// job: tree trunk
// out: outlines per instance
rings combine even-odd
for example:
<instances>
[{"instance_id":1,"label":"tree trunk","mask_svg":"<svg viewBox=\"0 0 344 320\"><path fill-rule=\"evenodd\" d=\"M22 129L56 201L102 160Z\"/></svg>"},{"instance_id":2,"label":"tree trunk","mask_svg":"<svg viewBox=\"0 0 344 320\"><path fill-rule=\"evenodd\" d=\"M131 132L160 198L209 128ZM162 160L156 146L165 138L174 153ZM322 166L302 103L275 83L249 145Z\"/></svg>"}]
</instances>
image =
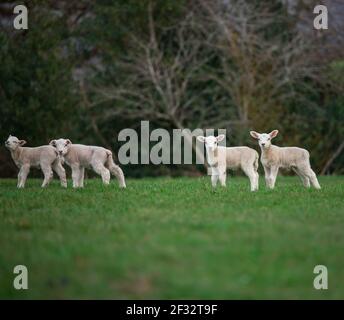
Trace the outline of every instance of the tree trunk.
<instances>
[{"instance_id":1,"label":"tree trunk","mask_svg":"<svg viewBox=\"0 0 344 320\"><path fill-rule=\"evenodd\" d=\"M329 169L334 161L341 153L344 149L344 140L339 146L332 156L330 157L321 171L320 175L321 174L322 175L326 174L326 173Z\"/></svg>"}]
</instances>

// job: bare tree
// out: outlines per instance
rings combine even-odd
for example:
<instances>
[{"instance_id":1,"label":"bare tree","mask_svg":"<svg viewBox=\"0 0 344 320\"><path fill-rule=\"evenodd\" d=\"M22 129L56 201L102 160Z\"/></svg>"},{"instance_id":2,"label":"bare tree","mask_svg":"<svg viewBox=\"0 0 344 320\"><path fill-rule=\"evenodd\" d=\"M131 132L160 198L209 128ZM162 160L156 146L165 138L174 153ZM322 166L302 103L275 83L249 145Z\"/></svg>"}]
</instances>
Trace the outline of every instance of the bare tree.
<instances>
[{"instance_id":1,"label":"bare tree","mask_svg":"<svg viewBox=\"0 0 344 320\"><path fill-rule=\"evenodd\" d=\"M297 79L315 76L317 72L316 67L305 58L307 51L310 47L305 38L296 32L275 32L276 28L280 28L283 22L283 16L271 10L271 6L265 3L250 2L242 0L230 1L219 1L199 0L203 11L201 25L206 26L204 31L217 30L217 36L209 45L215 49L221 66L210 72L209 77L214 80L223 88L230 98L228 102L236 111L236 117L241 128L249 125L252 120L256 126L263 122L265 126L269 123L277 122L277 115L281 114L280 105L287 99L295 95L294 85Z\"/></svg>"},{"instance_id":2,"label":"bare tree","mask_svg":"<svg viewBox=\"0 0 344 320\"><path fill-rule=\"evenodd\" d=\"M88 105L97 109L100 103L108 104L106 108L102 108L102 115L108 118L115 117L152 120L161 125L180 129L202 127L222 128L235 127L236 144L243 144L247 138L247 128L253 124L257 130L271 128L284 121L289 121L286 127L290 128L290 123L294 121L294 115L284 116L290 105L296 105L301 108L307 107L306 115L323 107L310 98L312 94L304 94L318 86L328 86L319 52L319 36L312 37L300 27L299 23L290 18L287 8L273 6L279 1L211 0L197 0L188 10L184 17L176 25L163 29L155 24L153 4L149 2L147 9L147 26L148 32L146 37L132 33L128 34L129 43L127 56L122 56L114 63L118 76L114 77L112 84L96 88L98 98ZM301 135L293 131L287 142L298 143ZM323 158L327 159L334 153L330 148ZM186 141L192 144L192 136L185 136ZM196 155L200 153L193 144Z\"/></svg>"},{"instance_id":3,"label":"bare tree","mask_svg":"<svg viewBox=\"0 0 344 320\"><path fill-rule=\"evenodd\" d=\"M154 120L159 123L183 130L185 128L198 128L208 126L215 126L224 116L218 108L207 105L204 96L210 95L207 86L202 83L200 75L205 65L211 57L206 51L197 29L194 24L194 12L191 11L176 25L164 30L158 35L154 20L153 5L150 1L147 9L148 15L149 32L147 39L140 39L134 34L129 35L132 47L129 55L117 62L118 70L126 76L121 78L121 83L96 89L100 99L95 104L111 101L115 104L105 113L106 117L120 116L126 118ZM202 156L196 146L192 141L192 136L185 133L184 137L187 142L192 144L197 156ZM165 41L159 40L165 36Z\"/></svg>"}]
</instances>

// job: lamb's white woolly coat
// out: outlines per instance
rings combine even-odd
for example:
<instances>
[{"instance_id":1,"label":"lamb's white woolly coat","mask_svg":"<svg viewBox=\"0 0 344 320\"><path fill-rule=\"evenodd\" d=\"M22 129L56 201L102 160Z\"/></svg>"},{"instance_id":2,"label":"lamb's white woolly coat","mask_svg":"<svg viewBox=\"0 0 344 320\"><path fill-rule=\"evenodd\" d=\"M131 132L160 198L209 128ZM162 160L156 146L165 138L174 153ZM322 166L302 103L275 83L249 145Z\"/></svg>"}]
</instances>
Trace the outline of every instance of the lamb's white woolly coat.
<instances>
[{"instance_id":1,"label":"lamb's white woolly coat","mask_svg":"<svg viewBox=\"0 0 344 320\"><path fill-rule=\"evenodd\" d=\"M55 147L58 154L62 157L66 164L70 166L72 170L73 187L83 187L84 183L84 169L88 168L92 169L101 176L104 184L109 184L110 180L110 172L117 177L121 189L126 187L124 175L120 167L114 163L111 151L102 147L77 144L72 144L69 139L59 139L57 140L53 140L49 143Z\"/></svg>"},{"instance_id":2,"label":"lamb's white woolly coat","mask_svg":"<svg viewBox=\"0 0 344 320\"><path fill-rule=\"evenodd\" d=\"M43 171L44 179L42 186L43 187L47 186L53 177L53 170L59 175L62 187L67 187L66 175L60 159L52 146L48 145L31 148L32 147L21 147L27 142L10 135L6 142L6 147L10 150L12 159L20 170L18 176L18 181L17 188L24 188L27 177L31 167L39 168Z\"/></svg>"},{"instance_id":3,"label":"lamb's white woolly coat","mask_svg":"<svg viewBox=\"0 0 344 320\"><path fill-rule=\"evenodd\" d=\"M258 140L261 150L261 162L264 168L266 184L269 188L274 189L275 184L279 169L284 168L293 170L299 176L305 187L310 187L311 183L315 189L319 189L321 188L316 176L310 165L310 153L305 149L297 147L280 147L272 144L271 140L278 135L278 130L273 130L270 134L263 133L261 134L254 131L250 132L251 136Z\"/></svg>"},{"instance_id":4,"label":"lamb's white woolly coat","mask_svg":"<svg viewBox=\"0 0 344 320\"><path fill-rule=\"evenodd\" d=\"M207 137L198 137L198 140L205 142L207 162L208 162L211 176L212 184L215 187L219 179L221 186L226 186L226 173L228 169L236 170L237 169L241 169L249 178L251 186L251 191L255 191L258 190L259 184L258 165L259 155L255 150L245 146L237 147L228 147L218 146L217 143L223 139L222 134L218 137L211 136Z\"/></svg>"}]
</instances>

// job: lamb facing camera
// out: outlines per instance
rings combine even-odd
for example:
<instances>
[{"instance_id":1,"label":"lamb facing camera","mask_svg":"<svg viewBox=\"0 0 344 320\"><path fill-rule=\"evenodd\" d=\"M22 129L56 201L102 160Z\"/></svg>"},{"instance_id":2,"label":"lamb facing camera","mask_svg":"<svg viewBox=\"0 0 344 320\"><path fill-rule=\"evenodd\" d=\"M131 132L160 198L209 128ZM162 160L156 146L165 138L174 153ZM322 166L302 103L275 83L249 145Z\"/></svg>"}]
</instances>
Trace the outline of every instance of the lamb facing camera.
<instances>
[{"instance_id":1,"label":"lamb facing camera","mask_svg":"<svg viewBox=\"0 0 344 320\"><path fill-rule=\"evenodd\" d=\"M250 180L251 191L257 191L259 186L258 163L259 155L255 150L245 146L239 147L228 147L218 146L218 143L224 139L225 135L211 136L206 137L202 136L197 137L198 140L205 143L207 160L211 171L211 178L212 186L215 188L219 179L221 186L226 186L226 173L227 169L241 169Z\"/></svg>"},{"instance_id":2,"label":"lamb facing camera","mask_svg":"<svg viewBox=\"0 0 344 320\"><path fill-rule=\"evenodd\" d=\"M308 188L312 185L315 189L321 189L315 173L312 169L310 163L310 157L309 153L306 149L295 147L279 147L272 144L271 140L278 135L278 130L274 130L268 134L266 133L258 133L252 130L250 134L253 138L257 139L262 152L261 157L261 162L264 168L266 184L268 188L273 189L275 185L276 179L278 174L279 168L284 168L291 169L299 176L302 181L304 186Z\"/></svg>"}]
</instances>

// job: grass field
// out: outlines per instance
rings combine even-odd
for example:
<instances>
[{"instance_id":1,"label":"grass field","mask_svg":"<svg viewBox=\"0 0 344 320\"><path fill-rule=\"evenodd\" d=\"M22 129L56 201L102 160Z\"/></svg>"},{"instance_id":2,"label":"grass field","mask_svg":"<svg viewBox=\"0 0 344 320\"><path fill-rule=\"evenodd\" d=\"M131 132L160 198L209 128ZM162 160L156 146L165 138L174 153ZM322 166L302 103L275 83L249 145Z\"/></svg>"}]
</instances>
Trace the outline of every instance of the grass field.
<instances>
[{"instance_id":1,"label":"grass field","mask_svg":"<svg viewBox=\"0 0 344 320\"><path fill-rule=\"evenodd\" d=\"M321 191L303 189L297 177L279 177L275 191L266 190L262 179L260 192L249 193L248 180L244 178L233 178L226 189L211 190L209 177L197 178L128 180L127 190L120 190L114 180L109 187L102 186L100 179L88 180L84 190L61 189L56 181L47 189L40 189L41 181L29 179L26 190L16 190L16 180L0 180L0 298L34 299L39 298L162 298L257 299L344 298L344 177L320 177ZM29 273L29 289L18 291L13 288L13 267L19 264L27 265ZM329 290L317 290L313 289L314 267L320 263L328 267Z\"/></svg>"}]
</instances>

